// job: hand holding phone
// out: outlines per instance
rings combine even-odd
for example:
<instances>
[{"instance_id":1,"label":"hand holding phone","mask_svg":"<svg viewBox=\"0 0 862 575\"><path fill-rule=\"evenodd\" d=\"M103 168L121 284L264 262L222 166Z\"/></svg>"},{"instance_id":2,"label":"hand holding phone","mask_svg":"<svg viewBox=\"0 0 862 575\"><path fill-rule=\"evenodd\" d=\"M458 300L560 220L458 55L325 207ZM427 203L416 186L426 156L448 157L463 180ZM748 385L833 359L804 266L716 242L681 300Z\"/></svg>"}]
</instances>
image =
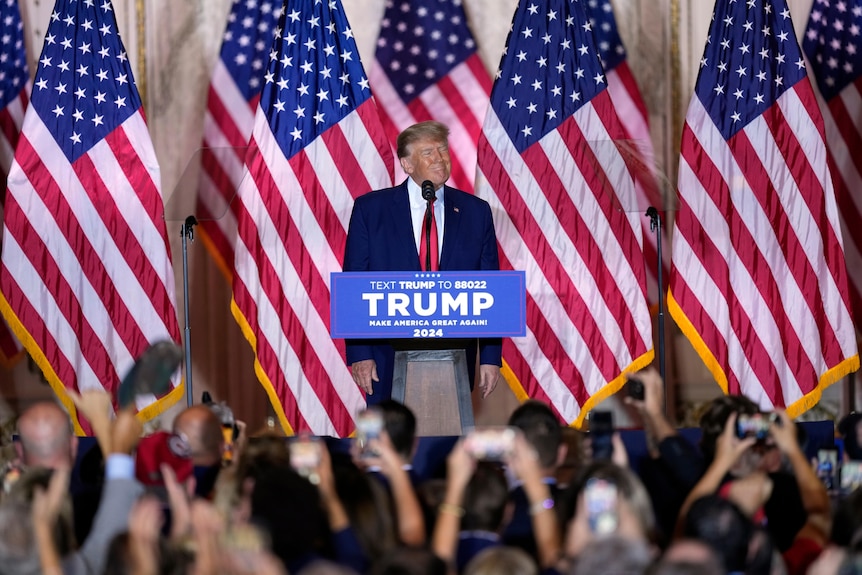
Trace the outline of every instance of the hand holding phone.
<instances>
[{"instance_id":1,"label":"hand holding phone","mask_svg":"<svg viewBox=\"0 0 862 575\"><path fill-rule=\"evenodd\" d=\"M306 435L301 435L292 439L289 444L289 455L291 467L295 470L302 476L310 479L315 473L321 461L321 452L322 446L320 440L314 436Z\"/></svg>"},{"instance_id":2,"label":"hand holding phone","mask_svg":"<svg viewBox=\"0 0 862 575\"><path fill-rule=\"evenodd\" d=\"M837 451L834 449L819 449L817 455L817 463L816 474L821 480L828 491L833 491L836 486L836 478L838 474L838 464Z\"/></svg>"},{"instance_id":3,"label":"hand holding phone","mask_svg":"<svg viewBox=\"0 0 862 575\"><path fill-rule=\"evenodd\" d=\"M374 407L369 407L359 412L356 421L356 441L358 445L360 458L367 458L378 457L379 453L370 446L370 441L379 439L384 427L383 413L378 409Z\"/></svg>"},{"instance_id":4,"label":"hand holding phone","mask_svg":"<svg viewBox=\"0 0 862 575\"><path fill-rule=\"evenodd\" d=\"M611 411L594 411L589 412L589 437L591 441L592 455L593 460L610 460L613 453L613 449L612 436L614 432L613 415Z\"/></svg>"},{"instance_id":5,"label":"hand holding phone","mask_svg":"<svg viewBox=\"0 0 862 575\"><path fill-rule=\"evenodd\" d=\"M764 442L769 435L769 428L772 421L780 425L781 420L773 413L763 414L765 413L745 414L740 413L737 417L736 424L736 434L737 438L742 439L749 437L753 437L759 442Z\"/></svg>"},{"instance_id":6,"label":"hand holding phone","mask_svg":"<svg viewBox=\"0 0 862 575\"><path fill-rule=\"evenodd\" d=\"M862 485L862 462L858 461L849 460L841 463L840 480L840 485L842 493L847 494L851 493Z\"/></svg>"},{"instance_id":7,"label":"hand holding phone","mask_svg":"<svg viewBox=\"0 0 862 575\"><path fill-rule=\"evenodd\" d=\"M471 429L467 434L464 441L465 450L477 461L506 461L513 453L516 432L515 428L506 426L491 426Z\"/></svg>"},{"instance_id":8,"label":"hand holding phone","mask_svg":"<svg viewBox=\"0 0 862 575\"><path fill-rule=\"evenodd\" d=\"M607 480L593 477L588 480L584 489L584 498L587 515L588 524L591 532L600 536L611 534L616 531L619 523L618 508L618 495L616 485Z\"/></svg>"}]
</instances>

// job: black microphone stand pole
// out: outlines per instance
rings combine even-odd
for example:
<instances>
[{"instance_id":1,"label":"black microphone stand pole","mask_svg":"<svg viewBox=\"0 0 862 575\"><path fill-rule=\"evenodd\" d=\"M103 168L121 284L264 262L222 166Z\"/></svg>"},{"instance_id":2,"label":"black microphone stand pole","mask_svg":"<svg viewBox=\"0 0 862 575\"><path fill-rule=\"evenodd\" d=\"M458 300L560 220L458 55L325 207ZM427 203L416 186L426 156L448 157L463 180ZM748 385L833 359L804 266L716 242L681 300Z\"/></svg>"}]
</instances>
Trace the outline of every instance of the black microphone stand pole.
<instances>
[{"instance_id":1,"label":"black microphone stand pole","mask_svg":"<svg viewBox=\"0 0 862 575\"><path fill-rule=\"evenodd\" d=\"M184 342L186 379L185 383L186 387L186 396L187 406L190 407L194 404L193 395L191 354L190 335L190 321L189 302L187 248L187 240L194 240L194 234L193 227L199 223L193 215L189 215L181 227L182 247L183 279L185 325L184 332Z\"/></svg>"},{"instance_id":2,"label":"black microphone stand pole","mask_svg":"<svg viewBox=\"0 0 862 575\"><path fill-rule=\"evenodd\" d=\"M429 200L427 203L426 216L425 214L423 229L424 227L426 251L425 271L431 271L431 230L431 226L433 214L432 210L433 210L432 202Z\"/></svg>"},{"instance_id":3,"label":"black microphone stand pole","mask_svg":"<svg viewBox=\"0 0 862 575\"><path fill-rule=\"evenodd\" d=\"M665 363L664 313L664 297L662 271L663 266L662 255L662 245L661 218L658 211L655 207L650 206L646 211L646 215L650 220L650 230L656 234L657 256L657 281L658 303L658 352L659 370L662 380L666 382Z\"/></svg>"}]
</instances>

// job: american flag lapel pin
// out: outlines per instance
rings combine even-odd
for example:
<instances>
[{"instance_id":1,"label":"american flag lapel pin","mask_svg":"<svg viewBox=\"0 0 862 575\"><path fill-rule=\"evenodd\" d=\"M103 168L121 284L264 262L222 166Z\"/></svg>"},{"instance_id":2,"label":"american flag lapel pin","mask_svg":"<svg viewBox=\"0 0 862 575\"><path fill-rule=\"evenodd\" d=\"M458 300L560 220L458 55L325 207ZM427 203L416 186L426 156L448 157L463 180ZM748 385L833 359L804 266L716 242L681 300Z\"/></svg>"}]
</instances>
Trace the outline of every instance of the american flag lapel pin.
<instances>
[{"instance_id":1,"label":"american flag lapel pin","mask_svg":"<svg viewBox=\"0 0 862 575\"><path fill-rule=\"evenodd\" d=\"M460 209L458 207L454 207L453 210L456 213L460 213Z\"/></svg>"}]
</instances>

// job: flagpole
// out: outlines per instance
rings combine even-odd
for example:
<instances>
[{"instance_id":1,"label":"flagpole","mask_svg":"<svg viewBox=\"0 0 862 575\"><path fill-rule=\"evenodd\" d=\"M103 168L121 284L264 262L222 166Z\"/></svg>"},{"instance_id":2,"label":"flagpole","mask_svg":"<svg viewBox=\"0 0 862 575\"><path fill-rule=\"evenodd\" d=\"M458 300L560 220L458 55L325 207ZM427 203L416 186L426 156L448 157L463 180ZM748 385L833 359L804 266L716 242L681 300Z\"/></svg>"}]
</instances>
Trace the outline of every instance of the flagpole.
<instances>
[{"instance_id":1,"label":"flagpole","mask_svg":"<svg viewBox=\"0 0 862 575\"><path fill-rule=\"evenodd\" d=\"M194 402L193 395L192 376L190 334L189 294L188 285L187 240L194 241L194 234L193 227L198 224L194 215L189 215L181 227L182 247L183 279L184 305L184 341L186 382L185 380L187 406L191 407Z\"/></svg>"},{"instance_id":2,"label":"flagpole","mask_svg":"<svg viewBox=\"0 0 862 575\"><path fill-rule=\"evenodd\" d=\"M666 382L665 363L664 315L664 300L662 270L662 247L661 218L658 211L655 207L651 206L646 210L646 215L650 220L650 230L655 233L656 237L657 255L657 281L658 303L658 343L657 350L659 366L659 370L662 380Z\"/></svg>"}]
</instances>

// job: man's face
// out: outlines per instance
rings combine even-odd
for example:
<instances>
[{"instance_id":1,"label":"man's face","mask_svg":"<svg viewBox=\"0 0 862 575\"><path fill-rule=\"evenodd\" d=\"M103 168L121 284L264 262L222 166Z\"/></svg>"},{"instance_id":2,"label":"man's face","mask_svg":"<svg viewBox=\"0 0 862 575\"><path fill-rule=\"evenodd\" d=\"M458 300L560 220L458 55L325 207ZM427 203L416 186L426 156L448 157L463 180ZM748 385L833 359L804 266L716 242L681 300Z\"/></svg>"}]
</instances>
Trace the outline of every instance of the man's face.
<instances>
[{"instance_id":1,"label":"man's face","mask_svg":"<svg viewBox=\"0 0 862 575\"><path fill-rule=\"evenodd\" d=\"M409 155L400 159L401 165L404 170L414 181L420 185L426 180L430 180L436 189L440 188L449 178L451 169L451 162L447 143L427 138L423 138L409 145Z\"/></svg>"}]
</instances>

